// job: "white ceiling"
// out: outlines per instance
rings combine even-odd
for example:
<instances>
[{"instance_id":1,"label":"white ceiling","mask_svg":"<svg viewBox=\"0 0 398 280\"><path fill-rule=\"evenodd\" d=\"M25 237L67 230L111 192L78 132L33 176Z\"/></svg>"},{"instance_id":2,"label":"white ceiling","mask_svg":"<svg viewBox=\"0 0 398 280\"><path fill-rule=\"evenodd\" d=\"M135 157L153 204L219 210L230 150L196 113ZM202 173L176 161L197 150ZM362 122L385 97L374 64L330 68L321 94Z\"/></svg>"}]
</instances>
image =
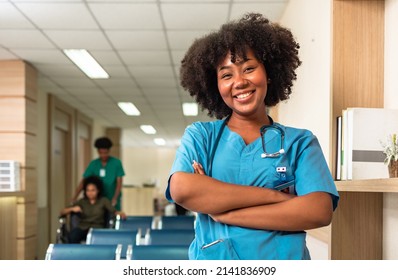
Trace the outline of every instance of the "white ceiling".
<instances>
[{"instance_id":1,"label":"white ceiling","mask_svg":"<svg viewBox=\"0 0 398 280\"><path fill-rule=\"evenodd\" d=\"M288 0L264 0L260 1L248 0L117 0L0 0L0 60L21 59L27 61L36 67L39 72L39 86L41 91L51 93L98 122L103 126L123 128L122 146L152 146L154 137L164 138L169 146L176 146L186 126L195 120L210 120L205 111L197 117L183 117L181 103L193 100L179 85L179 64L185 52L195 38L215 29L228 20L238 18L246 12L261 12L273 21L278 21L283 12ZM91 80L76 67L61 51L67 48L83 48L89 51L111 76L109 80ZM131 117L125 115L117 106L118 101L132 101L141 112L141 116ZM157 135L146 135L138 128L142 124L152 124L157 131Z\"/></svg>"}]
</instances>

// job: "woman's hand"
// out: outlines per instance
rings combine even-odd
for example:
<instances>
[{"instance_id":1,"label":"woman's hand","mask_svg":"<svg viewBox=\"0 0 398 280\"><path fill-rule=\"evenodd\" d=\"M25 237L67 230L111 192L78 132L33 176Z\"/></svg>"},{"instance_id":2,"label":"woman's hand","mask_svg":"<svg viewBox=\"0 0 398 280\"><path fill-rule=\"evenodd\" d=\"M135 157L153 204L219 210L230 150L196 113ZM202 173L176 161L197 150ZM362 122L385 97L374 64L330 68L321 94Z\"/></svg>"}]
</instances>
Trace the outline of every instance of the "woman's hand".
<instances>
[{"instance_id":1,"label":"woman's hand","mask_svg":"<svg viewBox=\"0 0 398 280\"><path fill-rule=\"evenodd\" d=\"M82 208L81 210L80 206L76 205L77 206L74 206L71 208L72 212L77 213L81 213L82 212Z\"/></svg>"},{"instance_id":2,"label":"woman's hand","mask_svg":"<svg viewBox=\"0 0 398 280\"><path fill-rule=\"evenodd\" d=\"M223 223L223 217L227 217L225 216L229 213L227 212L222 212L224 213L214 214L208 215L216 222Z\"/></svg>"},{"instance_id":3,"label":"woman's hand","mask_svg":"<svg viewBox=\"0 0 398 280\"><path fill-rule=\"evenodd\" d=\"M194 172L195 174L206 175L205 173L202 165L194 160L193 159L192 167L194 168Z\"/></svg>"},{"instance_id":4,"label":"woman's hand","mask_svg":"<svg viewBox=\"0 0 398 280\"><path fill-rule=\"evenodd\" d=\"M126 213L122 211L116 211L116 213L115 214L120 216L121 219L125 220L127 217Z\"/></svg>"}]
</instances>

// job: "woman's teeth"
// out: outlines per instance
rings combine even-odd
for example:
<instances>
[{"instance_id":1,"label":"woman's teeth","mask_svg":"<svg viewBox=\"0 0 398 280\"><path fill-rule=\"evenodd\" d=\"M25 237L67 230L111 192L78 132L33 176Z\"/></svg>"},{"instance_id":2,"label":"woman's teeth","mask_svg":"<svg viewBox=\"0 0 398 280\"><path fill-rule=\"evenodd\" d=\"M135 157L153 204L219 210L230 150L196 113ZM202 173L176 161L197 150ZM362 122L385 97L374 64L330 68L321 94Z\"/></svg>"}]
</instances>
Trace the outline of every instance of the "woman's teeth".
<instances>
[{"instance_id":1,"label":"woman's teeth","mask_svg":"<svg viewBox=\"0 0 398 280\"><path fill-rule=\"evenodd\" d=\"M252 93L250 92L251 93L247 93L241 94L236 96L237 99L242 99L247 97Z\"/></svg>"}]
</instances>

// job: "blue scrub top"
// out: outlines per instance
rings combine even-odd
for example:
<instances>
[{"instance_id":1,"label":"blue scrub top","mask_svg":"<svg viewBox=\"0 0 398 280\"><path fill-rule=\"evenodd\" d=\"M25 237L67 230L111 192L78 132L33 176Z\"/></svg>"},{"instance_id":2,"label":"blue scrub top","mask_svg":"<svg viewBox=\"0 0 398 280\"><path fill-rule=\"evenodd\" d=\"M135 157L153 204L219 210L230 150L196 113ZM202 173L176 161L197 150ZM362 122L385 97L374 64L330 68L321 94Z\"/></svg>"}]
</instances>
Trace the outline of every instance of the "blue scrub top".
<instances>
[{"instance_id":1,"label":"blue scrub top","mask_svg":"<svg viewBox=\"0 0 398 280\"><path fill-rule=\"evenodd\" d=\"M283 147L286 153L276 158L262 158L263 149L261 136L247 146L240 135L232 131L226 125L223 131L216 150L212 166L212 177L219 180L229 183L270 188L275 188L283 183L294 182L294 191L299 196L318 191L330 192L334 210L338 205L339 195L317 139L309 130L287 127L273 123L284 131L285 137ZM283 260L288 259L311 259L306 244L306 235L304 231L296 232L259 230L229 225L215 222L206 214L198 213L195 230L196 236L190 247L189 254L190 259L240 259L244 260L267 259ZM211 151L215 144L218 133L222 127L223 119L211 122L196 122L186 128L169 176L178 171L193 173L192 161L194 160L202 164L206 174L209 174L209 166ZM280 150L281 136L277 129L269 129L264 135L264 143L268 154ZM168 185L166 191L166 197L169 201L173 202ZM287 169L283 173L276 170L282 170Z\"/></svg>"}]
</instances>

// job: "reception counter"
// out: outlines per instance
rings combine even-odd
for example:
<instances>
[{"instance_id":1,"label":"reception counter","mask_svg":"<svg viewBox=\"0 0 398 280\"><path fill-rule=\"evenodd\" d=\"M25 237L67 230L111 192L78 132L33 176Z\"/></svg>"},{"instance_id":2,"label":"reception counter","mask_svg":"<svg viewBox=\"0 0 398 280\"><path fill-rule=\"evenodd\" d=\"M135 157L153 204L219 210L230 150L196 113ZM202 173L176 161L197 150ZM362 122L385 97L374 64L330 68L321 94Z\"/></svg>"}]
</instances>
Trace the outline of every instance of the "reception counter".
<instances>
[{"instance_id":1,"label":"reception counter","mask_svg":"<svg viewBox=\"0 0 398 280\"><path fill-rule=\"evenodd\" d=\"M123 187L122 192L122 210L128 215L139 215L143 216L148 215L154 215L154 205L155 187Z\"/></svg>"}]
</instances>

